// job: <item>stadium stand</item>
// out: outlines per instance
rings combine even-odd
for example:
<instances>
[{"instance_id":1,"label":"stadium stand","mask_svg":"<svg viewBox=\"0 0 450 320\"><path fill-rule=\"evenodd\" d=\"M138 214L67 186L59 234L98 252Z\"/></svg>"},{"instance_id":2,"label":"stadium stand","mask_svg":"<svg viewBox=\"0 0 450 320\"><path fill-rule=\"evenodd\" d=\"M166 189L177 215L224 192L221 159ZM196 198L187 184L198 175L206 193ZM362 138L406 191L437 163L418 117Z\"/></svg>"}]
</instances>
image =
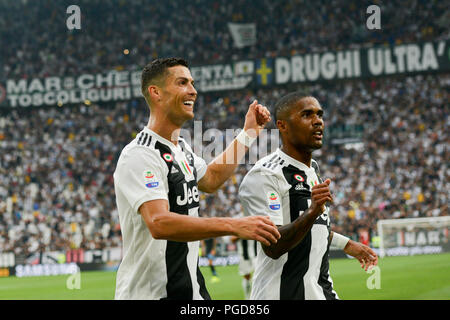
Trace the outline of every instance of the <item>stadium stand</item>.
<instances>
[{"instance_id":1,"label":"stadium stand","mask_svg":"<svg viewBox=\"0 0 450 320\"><path fill-rule=\"evenodd\" d=\"M35 1L17 1L0 1L0 11L2 15L0 22L0 38L8 44L0 52L0 60L3 64L0 70L0 81L9 78L60 76L68 74L93 73L116 68L143 66L152 58L171 56L183 56L192 63L212 63L232 60L243 56L249 59L320 51L387 43L391 44L445 38L449 37L448 22L449 15L445 1L433 0L390 1L383 5L383 32L373 32L365 29L366 9L373 1L322 0L318 1L291 0L287 1L276 1L264 0L253 2L234 0L224 2L203 0L189 1L174 0L162 5L157 2L149 3L143 0L119 1L75 1L82 9L82 30L66 30L66 8L75 2L70 0L54 1L49 0ZM235 48L227 26L227 22L255 22L257 26L257 46ZM128 55L123 54L124 49L130 50Z\"/></svg>"},{"instance_id":2,"label":"stadium stand","mask_svg":"<svg viewBox=\"0 0 450 320\"><path fill-rule=\"evenodd\" d=\"M1 1L0 36L8 45L0 50L0 80L101 72L109 69L140 68L153 58L172 55L184 56L192 63L207 63L232 60L243 57L249 59L370 45L376 43L394 43L449 38L449 31L442 21L449 17L442 1L408 1L399 6L393 1L386 5L384 13L393 22L384 26L383 32L369 32L363 28L368 1L327 1L327 11L322 10L324 1L316 1L306 8L304 1L285 1L275 4L270 1L261 1L262 5L251 5L239 0L223 2L189 1L171 1L164 5L143 5L144 1L79 1L84 13L83 31L68 31L65 26L65 9L71 1ZM58 107L0 109L0 251L24 255L42 251L63 250L73 248L98 249L121 246L120 229L115 202L112 174L120 151L146 123L148 111L142 98L119 102ZM362 229L372 236L377 235L376 224L377 219L448 215L448 191L450 187L448 165L449 88L450 78L448 74L401 76L311 84L301 86L319 99L325 110L325 122L328 127L359 125L364 128L359 144L352 145L327 143L315 156L321 166L322 176L331 178L335 198L332 221L337 232L358 238ZM222 130L241 127L249 104L255 97L270 108L283 93L298 89L299 84L279 87L200 94L196 104L196 118L203 121L204 129L215 128ZM211 216L234 216L241 211L237 195L238 185L251 165L241 166L232 178L214 195L202 194L200 213ZM241 49L234 48L225 23L231 21L241 22L254 21L258 24L258 45ZM414 25L403 24L399 16L407 17ZM123 48L128 48L131 54L123 55ZM193 32L185 33L186 25ZM193 129L190 122L185 128Z\"/></svg>"}]
</instances>

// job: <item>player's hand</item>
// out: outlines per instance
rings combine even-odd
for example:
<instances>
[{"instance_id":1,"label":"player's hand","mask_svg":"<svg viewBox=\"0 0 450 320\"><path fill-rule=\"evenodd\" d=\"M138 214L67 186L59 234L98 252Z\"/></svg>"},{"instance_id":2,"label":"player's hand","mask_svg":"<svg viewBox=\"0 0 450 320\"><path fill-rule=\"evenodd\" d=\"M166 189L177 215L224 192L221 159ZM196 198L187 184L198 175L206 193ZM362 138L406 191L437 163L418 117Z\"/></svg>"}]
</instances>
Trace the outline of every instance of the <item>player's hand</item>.
<instances>
[{"instance_id":1,"label":"player's hand","mask_svg":"<svg viewBox=\"0 0 450 320\"><path fill-rule=\"evenodd\" d=\"M250 137L254 137L258 136L260 132L269 121L271 121L271 116L269 111L264 105L258 104L258 100L254 100L250 105L247 113L245 118L244 129Z\"/></svg>"},{"instance_id":2,"label":"player's hand","mask_svg":"<svg viewBox=\"0 0 450 320\"><path fill-rule=\"evenodd\" d=\"M378 257L376 253L369 247L361 243L349 240L344 250L345 253L356 258L360 263L361 267L367 271L369 267L377 265L378 261Z\"/></svg>"},{"instance_id":3,"label":"player's hand","mask_svg":"<svg viewBox=\"0 0 450 320\"><path fill-rule=\"evenodd\" d=\"M322 214L325 210L325 204L328 202L333 202L333 198L329 186L332 180L326 179L323 183L313 186L311 190L311 204L310 209L313 214L318 215Z\"/></svg>"},{"instance_id":4,"label":"player's hand","mask_svg":"<svg viewBox=\"0 0 450 320\"><path fill-rule=\"evenodd\" d=\"M276 243L281 236L275 224L271 221L269 217L265 216L252 216L238 219L234 219L235 224L234 229L235 235L240 238L245 239L249 239L258 241L267 246Z\"/></svg>"}]
</instances>

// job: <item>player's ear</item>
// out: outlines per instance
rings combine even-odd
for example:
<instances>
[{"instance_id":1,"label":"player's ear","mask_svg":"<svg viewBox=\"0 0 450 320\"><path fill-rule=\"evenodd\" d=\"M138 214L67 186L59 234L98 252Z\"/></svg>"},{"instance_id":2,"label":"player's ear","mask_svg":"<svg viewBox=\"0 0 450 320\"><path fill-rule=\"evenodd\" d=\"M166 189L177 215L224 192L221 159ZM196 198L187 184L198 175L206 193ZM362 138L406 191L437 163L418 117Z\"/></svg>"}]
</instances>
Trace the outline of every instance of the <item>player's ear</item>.
<instances>
[{"instance_id":1,"label":"player's ear","mask_svg":"<svg viewBox=\"0 0 450 320\"><path fill-rule=\"evenodd\" d=\"M287 129L287 124L285 120L277 120L276 123L276 125L280 132L285 132Z\"/></svg>"},{"instance_id":2,"label":"player's ear","mask_svg":"<svg viewBox=\"0 0 450 320\"><path fill-rule=\"evenodd\" d=\"M149 85L147 88L148 94L151 101L160 101L161 99L161 90L158 86L154 85Z\"/></svg>"}]
</instances>

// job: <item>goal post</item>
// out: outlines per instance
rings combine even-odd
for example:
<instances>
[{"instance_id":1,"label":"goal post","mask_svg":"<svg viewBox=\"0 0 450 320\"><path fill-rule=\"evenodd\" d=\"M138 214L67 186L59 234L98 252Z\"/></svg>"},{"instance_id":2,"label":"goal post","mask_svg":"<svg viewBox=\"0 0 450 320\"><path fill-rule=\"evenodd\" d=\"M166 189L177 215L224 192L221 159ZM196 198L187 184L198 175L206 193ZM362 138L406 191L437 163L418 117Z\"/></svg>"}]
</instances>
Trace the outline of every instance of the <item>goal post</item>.
<instances>
[{"instance_id":1,"label":"goal post","mask_svg":"<svg viewBox=\"0 0 450 320\"><path fill-rule=\"evenodd\" d=\"M441 216L439 217L409 218L403 219L394 219L378 220L377 225L378 233L380 237L380 257L388 256L405 255L426 254L450 252L449 232L450 226L450 216Z\"/></svg>"}]
</instances>

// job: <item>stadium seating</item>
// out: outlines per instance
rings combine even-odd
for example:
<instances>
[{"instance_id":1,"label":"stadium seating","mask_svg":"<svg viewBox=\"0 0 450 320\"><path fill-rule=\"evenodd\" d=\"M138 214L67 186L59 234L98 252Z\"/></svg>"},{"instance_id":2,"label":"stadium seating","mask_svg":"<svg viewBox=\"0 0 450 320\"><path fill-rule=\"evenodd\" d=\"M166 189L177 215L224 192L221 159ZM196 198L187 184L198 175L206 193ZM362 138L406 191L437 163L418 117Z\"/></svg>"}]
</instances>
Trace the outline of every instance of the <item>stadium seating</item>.
<instances>
[{"instance_id":1,"label":"stadium seating","mask_svg":"<svg viewBox=\"0 0 450 320\"><path fill-rule=\"evenodd\" d=\"M305 7L304 1L266 1L260 6L237 0L210 3L205 1L171 1L163 6L135 1L79 1L83 16L82 31L65 29L65 9L71 1L0 1L0 12L7 12L0 21L0 38L9 44L0 51L0 80L101 72L109 69L140 68L153 58L165 56L183 56L193 63L205 63L278 55L289 55L314 51L364 46L375 43L399 43L448 37L448 28L442 24L444 1L424 1L390 2L383 13L392 18L382 33L370 33L355 26L365 23L362 13L370 1L313 1L312 7ZM120 151L147 122L148 111L143 98L127 101L98 104L18 109L0 109L0 251L26 255L40 251L63 250L72 248L97 249L121 246L120 227L116 207L112 174ZM376 221L380 219L448 215L449 172L448 125L450 76L446 74L387 77L361 81L351 80L301 86L319 99L325 110L325 123L330 129L350 124L364 127L359 145L327 143L313 155L321 167L322 177L331 178L335 200L332 209L333 229L357 239L364 230L372 237L377 234ZM299 89L299 84L278 87L200 94L195 107L196 119L203 121L204 129L241 128L249 103L255 98L272 109L276 100L285 93ZM202 194L200 213L204 216L236 216L241 210L237 194L239 184L252 164L240 165L235 175L215 195ZM229 21L258 23L258 46L239 49L234 47L226 27ZM416 21L413 26L403 25L401 17ZM325 2L329 5L326 12L321 9ZM129 55L123 55L124 47L129 49ZM192 131L192 123L188 123L187 129Z\"/></svg>"}]
</instances>

